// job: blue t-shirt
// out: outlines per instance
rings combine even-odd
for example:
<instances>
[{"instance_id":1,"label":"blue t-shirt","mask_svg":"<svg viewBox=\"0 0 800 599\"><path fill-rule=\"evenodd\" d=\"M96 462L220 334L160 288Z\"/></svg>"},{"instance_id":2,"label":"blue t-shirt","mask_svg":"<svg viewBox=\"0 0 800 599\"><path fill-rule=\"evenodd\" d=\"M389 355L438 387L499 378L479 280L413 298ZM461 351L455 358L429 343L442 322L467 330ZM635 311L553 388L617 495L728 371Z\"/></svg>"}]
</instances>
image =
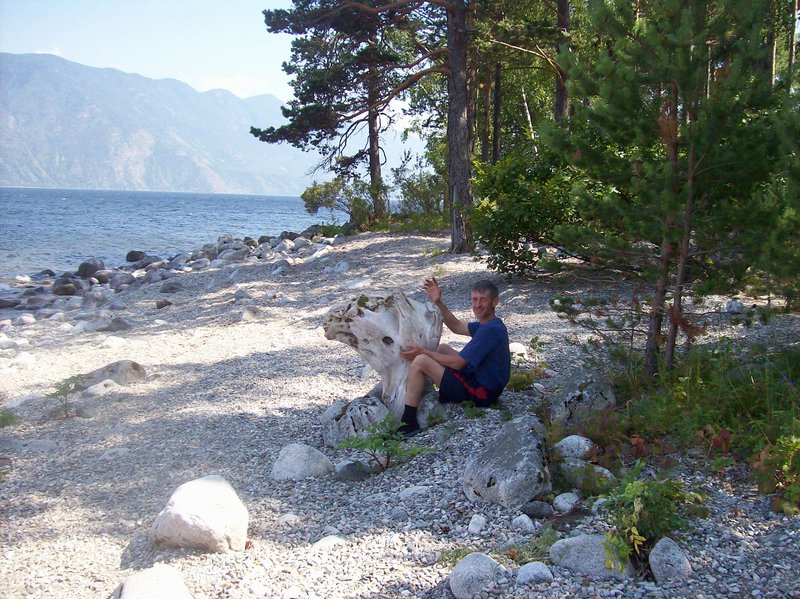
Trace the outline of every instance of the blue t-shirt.
<instances>
[{"instance_id":1,"label":"blue t-shirt","mask_svg":"<svg viewBox=\"0 0 800 599\"><path fill-rule=\"evenodd\" d=\"M469 332L472 338L458 354L469 363L464 369L471 372L479 384L499 395L508 383L510 376L510 356L508 332L506 326L500 318L496 317L481 325L478 321L468 323Z\"/></svg>"}]
</instances>

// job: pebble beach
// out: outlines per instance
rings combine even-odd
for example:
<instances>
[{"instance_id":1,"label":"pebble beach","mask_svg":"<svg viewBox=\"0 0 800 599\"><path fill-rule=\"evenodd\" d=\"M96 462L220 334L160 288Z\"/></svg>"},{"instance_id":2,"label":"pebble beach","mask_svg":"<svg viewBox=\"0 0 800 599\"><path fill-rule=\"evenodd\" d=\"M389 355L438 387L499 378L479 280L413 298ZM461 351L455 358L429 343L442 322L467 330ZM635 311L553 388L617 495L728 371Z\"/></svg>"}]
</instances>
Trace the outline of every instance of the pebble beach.
<instances>
[{"instance_id":1,"label":"pebble beach","mask_svg":"<svg viewBox=\"0 0 800 599\"><path fill-rule=\"evenodd\" d=\"M800 597L800 518L771 513L769 498L758 494L747 464L736 463L718 473L704 468L704 455L681 454L671 474L707 497L708 518L697 518L674 536L693 568L688 579L660 585L644 576L622 581L590 579L551 564L552 582L518 584L519 565L506 556L509 547L528 545L538 533L522 533L511 525L520 512L466 499L459 480L467 460L504 425L502 411L486 410L481 418L467 418L463 412L412 439L430 451L360 482L326 477L296 481L274 480L269 473L282 447L301 442L319 449L335 463L364 456L355 451L324 447L319 417L333 402L361 397L380 381L352 348L325 338L321 325L331 306L361 294L400 291L422 300L422 280L435 275L450 309L463 320L470 318L469 291L473 281L490 277L502 291L498 314L505 320L512 342L526 343L536 335L543 344L539 357L552 373L537 391L506 392L500 400L512 416L528 413L566 388L587 359L567 338L582 334L549 308L549 300L562 293L617 292L616 282L576 277L507 280L473 257L447 254L448 237L370 233L339 239L319 259L290 258L281 271L272 260L251 259L178 274L181 288L165 296L159 284L132 286L117 294L114 313L131 326L120 331L75 331L75 323L103 314L104 306L15 325L20 310L0 310L0 333L11 341L0 353L0 406L13 410L20 421L0 430L0 597L14 598L110 597L126 576L162 563L176 569L194 598L452 598L448 578L455 564L449 557L475 551L489 554L507 568L507 574L477 596L518 598L597 597ZM227 479L249 511L248 545L245 551L220 553L154 548L147 532L174 490L185 482L213 474ZM134 360L147 371L145 379L95 395L77 394L69 398L69 418L53 416L58 400L47 396L61 381L120 360ZM707 334L798 341L798 316L789 314L750 328L721 324ZM587 504L568 517L540 521L565 537L608 530L607 517L593 514ZM487 523L475 534L468 525L476 513ZM445 330L441 341L460 347L464 341Z\"/></svg>"}]
</instances>

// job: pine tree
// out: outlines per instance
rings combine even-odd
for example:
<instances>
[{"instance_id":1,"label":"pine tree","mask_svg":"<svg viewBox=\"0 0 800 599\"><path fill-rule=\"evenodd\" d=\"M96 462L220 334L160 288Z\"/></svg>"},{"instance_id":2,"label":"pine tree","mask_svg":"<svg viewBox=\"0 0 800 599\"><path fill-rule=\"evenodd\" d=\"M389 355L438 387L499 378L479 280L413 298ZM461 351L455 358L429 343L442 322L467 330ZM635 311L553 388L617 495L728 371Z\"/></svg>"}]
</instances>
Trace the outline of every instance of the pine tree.
<instances>
[{"instance_id":1,"label":"pine tree","mask_svg":"<svg viewBox=\"0 0 800 599\"><path fill-rule=\"evenodd\" d=\"M568 54L563 57L569 77L575 115L552 139L578 169L605 189L602 198L590 197L582 204L583 252L619 265L643 264L653 291L645 353L647 376L656 373L660 346L664 345L666 364L671 366L679 333L686 324L682 303L687 289L700 280L717 289L736 286L758 253L750 242L754 226L764 235L774 223L775 211L759 205L760 221L753 222L755 193L771 173L778 149L775 114L780 98L772 91L770 75L760 66L765 56L766 1L655 0L647 5L617 0L591 3L588 29L582 33L595 42L594 63L587 64Z\"/></svg>"}]
</instances>

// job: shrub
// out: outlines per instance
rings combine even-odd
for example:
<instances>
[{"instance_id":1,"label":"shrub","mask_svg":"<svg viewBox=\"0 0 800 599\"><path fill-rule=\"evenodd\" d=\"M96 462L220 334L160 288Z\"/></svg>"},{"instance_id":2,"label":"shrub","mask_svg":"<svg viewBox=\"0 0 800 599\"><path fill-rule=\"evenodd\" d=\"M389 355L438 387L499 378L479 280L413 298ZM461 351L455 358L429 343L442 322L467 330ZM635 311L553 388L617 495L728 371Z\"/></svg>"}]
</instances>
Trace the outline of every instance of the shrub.
<instances>
[{"instance_id":1,"label":"shrub","mask_svg":"<svg viewBox=\"0 0 800 599\"><path fill-rule=\"evenodd\" d=\"M608 495L608 501L602 508L611 515L612 530L606 534L607 567L612 568L616 563L621 567L631 557L635 555L640 557L645 553L661 538L676 530L684 527L686 523L684 517L691 512L691 508L700 504L701 496L696 493L684 490L680 482L669 479L636 480L644 466L644 462L639 461L628 472L614 492Z\"/></svg>"},{"instance_id":2,"label":"shrub","mask_svg":"<svg viewBox=\"0 0 800 599\"><path fill-rule=\"evenodd\" d=\"M0 412L0 428L16 425L19 421L19 420L15 413L11 409L3 408Z\"/></svg>"},{"instance_id":3,"label":"shrub","mask_svg":"<svg viewBox=\"0 0 800 599\"><path fill-rule=\"evenodd\" d=\"M409 460L422 453L427 453L429 449L405 443L405 437L398 431L400 424L390 415L381 421L365 428L366 435L349 437L341 441L336 447L342 449L354 449L364 451L374 462L379 471L384 471L400 462Z\"/></svg>"},{"instance_id":4,"label":"shrub","mask_svg":"<svg viewBox=\"0 0 800 599\"><path fill-rule=\"evenodd\" d=\"M45 396L57 400L57 405L52 411L54 415L63 418L69 418L72 406L69 400L69 395L76 392L80 378L79 376L73 376L64 380L55 387L54 391Z\"/></svg>"},{"instance_id":5,"label":"shrub","mask_svg":"<svg viewBox=\"0 0 800 599\"><path fill-rule=\"evenodd\" d=\"M521 275L533 270L539 260L538 251L532 246L543 243L554 244L556 227L573 220L575 212L570 192L572 183L569 170L555 159L543 153L532 156L515 153L494 165L484 164L476 165L475 206L471 215L471 222L476 240L482 243L489 252L487 262L490 267L504 273Z\"/></svg>"}]
</instances>

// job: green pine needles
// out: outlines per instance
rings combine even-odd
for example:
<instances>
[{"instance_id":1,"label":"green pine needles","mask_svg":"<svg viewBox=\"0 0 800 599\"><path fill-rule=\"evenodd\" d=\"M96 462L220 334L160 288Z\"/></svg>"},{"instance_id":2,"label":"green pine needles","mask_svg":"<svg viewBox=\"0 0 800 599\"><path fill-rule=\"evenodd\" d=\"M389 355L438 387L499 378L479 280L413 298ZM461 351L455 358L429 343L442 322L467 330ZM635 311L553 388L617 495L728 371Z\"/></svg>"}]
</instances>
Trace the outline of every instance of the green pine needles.
<instances>
[{"instance_id":1,"label":"green pine needles","mask_svg":"<svg viewBox=\"0 0 800 599\"><path fill-rule=\"evenodd\" d=\"M422 447L408 444L404 436L398 430L400 425L393 416L389 415L381 421L364 428L365 435L348 437L336 445L338 449L355 449L365 452L372 460L378 472L386 471L391 467L414 458L418 455L429 452L429 448Z\"/></svg>"}]
</instances>

